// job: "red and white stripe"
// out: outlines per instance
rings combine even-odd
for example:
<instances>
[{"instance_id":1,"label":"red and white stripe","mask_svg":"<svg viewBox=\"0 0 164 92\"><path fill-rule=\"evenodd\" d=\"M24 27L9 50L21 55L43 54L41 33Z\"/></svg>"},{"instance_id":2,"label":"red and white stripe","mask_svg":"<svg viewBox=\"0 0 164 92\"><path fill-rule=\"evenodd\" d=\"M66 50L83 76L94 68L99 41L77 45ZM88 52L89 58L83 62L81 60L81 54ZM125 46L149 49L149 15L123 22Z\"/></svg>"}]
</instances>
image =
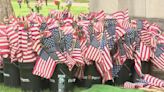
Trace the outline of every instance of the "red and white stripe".
<instances>
[{"instance_id":1,"label":"red and white stripe","mask_svg":"<svg viewBox=\"0 0 164 92\"><path fill-rule=\"evenodd\" d=\"M101 12L96 13L95 18L98 20L103 20L105 17L105 12L103 11L99 11Z\"/></svg>"},{"instance_id":2,"label":"red and white stripe","mask_svg":"<svg viewBox=\"0 0 164 92\"><path fill-rule=\"evenodd\" d=\"M137 83L125 82L124 84L124 88L134 89L137 88L142 88L146 86L145 83Z\"/></svg>"},{"instance_id":3,"label":"red and white stripe","mask_svg":"<svg viewBox=\"0 0 164 92\"><path fill-rule=\"evenodd\" d=\"M117 38L119 38L123 36L126 32L124 28L123 28L119 25L117 23L116 30L116 34Z\"/></svg>"},{"instance_id":4,"label":"red and white stripe","mask_svg":"<svg viewBox=\"0 0 164 92\"><path fill-rule=\"evenodd\" d=\"M129 59L133 59L133 50L125 44L123 44L124 48L126 52L126 57Z\"/></svg>"},{"instance_id":5,"label":"red and white stripe","mask_svg":"<svg viewBox=\"0 0 164 92\"><path fill-rule=\"evenodd\" d=\"M157 23L152 23L154 24L151 24L148 30L150 30L148 31L154 34L155 35L159 35L157 34L161 33L161 30L159 26L160 25L155 24Z\"/></svg>"},{"instance_id":6,"label":"red and white stripe","mask_svg":"<svg viewBox=\"0 0 164 92\"><path fill-rule=\"evenodd\" d=\"M66 59L66 63L70 71L71 71L76 63L76 61L71 57L73 56L69 55L66 51L65 55L67 60Z\"/></svg>"},{"instance_id":7,"label":"red and white stripe","mask_svg":"<svg viewBox=\"0 0 164 92\"><path fill-rule=\"evenodd\" d=\"M141 43L142 41L145 45L150 46L151 44L151 37L152 39L151 33L146 30L142 30L140 31L140 35Z\"/></svg>"},{"instance_id":8,"label":"red and white stripe","mask_svg":"<svg viewBox=\"0 0 164 92\"><path fill-rule=\"evenodd\" d=\"M151 51L151 47L144 45L145 44L141 42L140 45L140 55L141 61L148 61L150 59Z\"/></svg>"},{"instance_id":9,"label":"red and white stripe","mask_svg":"<svg viewBox=\"0 0 164 92\"><path fill-rule=\"evenodd\" d=\"M54 71L57 63L50 57L49 57L47 61L46 61L40 57L39 57L37 61L36 62L35 66L34 67L33 74L36 75L49 79L50 79L53 74Z\"/></svg>"},{"instance_id":10,"label":"red and white stripe","mask_svg":"<svg viewBox=\"0 0 164 92\"><path fill-rule=\"evenodd\" d=\"M16 28L13 27L15 26L9 25L7 29L7 34L9 42L10 50L10 56L11 54L10 58L11 56L11 61L14 61L16 57L15 56L16 52L18 51L19 45L18 41L19 39L18 32L15 31Z\"/></svg>"},{"instance_id":11,"label":"red and white stripe","mask_svg":"<svg viewBox=\"0 0 164 92\"><path fill-rule=\"evenodd\" d=\"M162 70L164 70L164 53L162 53L159 57L155 56L153 57L155 58L151 59L152 63L158 68Z\"/></svg>"},{"instance_id":12,"label":"red and white stripe","mask_svg":"<svg viewBox=\"0 0 164 92\"><path fill-rule=\"evenodd\" d=\"M85 58L90 59L88 60L93 60L97 62L101 62L101 54L99 49L94 47L90 45L87 50L85 54Z\"/></svg>"},{"instance_id":13,"label":"red and white stripe","mask_svg":"<svg viewBox=\"0 0 164 92\"><path fill-rule=\"evenodd\" d=\"M73 51L71 53L72 58L78 63L76 64L84 65L85 65L85 64L82 57L81 50L80 48L73 48Z\"/></svg>"},{"instance_id":14,"label":"red and white stripe","mask_svg":"<svg viewBox=\"0 0 164 92\"><path fill-rule=\"evenodd\" d=\"M160 80L160 79L152 76L148 74L145 74L144 76L144 80L148 82L148 84L159 87L164 87L164 80Z\"/></svg>"},{"instance_id":15,"label":"red and white stripe","mask_svg":"<svg viewBox=\"0 0 164 92\"><path fill-rule=\"evenodd\" d=\"M0 25L0 55L6 56L7 59L7 55L8 56L10 51L9 48L9 43L8 38L6 32L6 26L4 25Z\"/></svg>"},{"instance_id":16,"label":"red and white stripe","mask_svg":"<svg viewBox=\"0 0 164 92\"><path fill-rule=\"evenodd\" d=\"M63 26L65 27L60 27L60 31L61 29L64 33L64 35L69 34L71 34L75 32L75 31L72 26Z\"/></svg>"},{"instance_id":17,"label":"red and white stripe","mask_svg":"<svg viewBox=\"0 0 164 92\"><path fill-rule=\"evenodd\" d=\"M137 73L141 78L142 74L141 68L142 70L141 63L141 59L139 55L139 52L137 50L136 53L134 55L134 59L135 63L134 67Z\"/></svg>"},{"instance_id":18,"label":"red and white stripe","mask_svg":"<svg viewBox=\"0 0 164 92\"><path fill-rule=\"evenodd\" d=\"M111 70L113 66L112 62L113 64L112 60L109 50L107 47L106 45L103 50L101 50L102 57L105 65L106 66L108 67L105 69L110 70Z\"/></svg>"}]
</instances>

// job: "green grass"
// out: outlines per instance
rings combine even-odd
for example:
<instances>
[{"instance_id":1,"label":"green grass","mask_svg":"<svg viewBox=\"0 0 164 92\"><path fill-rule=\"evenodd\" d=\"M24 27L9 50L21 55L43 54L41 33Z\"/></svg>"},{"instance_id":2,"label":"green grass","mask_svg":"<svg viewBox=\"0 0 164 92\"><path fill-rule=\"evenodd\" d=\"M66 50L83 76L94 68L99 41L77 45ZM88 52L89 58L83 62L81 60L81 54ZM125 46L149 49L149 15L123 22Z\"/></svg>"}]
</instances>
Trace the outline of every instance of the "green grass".
<instances>
[{"instance_id":1,"label":"green grass","mask_svg":"<svg viewBox=\"0 0 164 92\"><path fill-rule=\"evenodd\" d=\"M14 10L16 16L24 16L28 14L29 14L30 10L31 9L28 9L26 4L24 3L22 3L22 8L20 9L17 2L16 1L12 1L12 3ZM77 15L81 13L87 13L88 11L88 7L82 6L72 6L71 11L74 15ZM44 5L43 6L40 12L40 14L42 14L46 16L47 14L48 16L49 11L54 9L58 9L57 8L53 3L53 2L49 3L48 2L48 6ZM31 1L30 6L36 11L35 7L35 3L33 1L32 3ZM64 10L65 6L63 9L60 9L61 11Z\"/></svg>"},{"instance_id":2,"label":"green grass","mask_svg":"<svg viewBox=\"0 0 164 92\"><path fill-rule=\"evenodd\" d=\"M74 92L145 92L143 90L129 89L124 89L119 87L115 87L107 85L95 85L93 86L89 89L82 88L76 87L74 88ZM0 92L22 92L20 88L13 88L5 86L2 84L0 84ZM44 92L51 92L48 90L44 90L46 91L41 91Z\"/></svg>"}]
</instances>

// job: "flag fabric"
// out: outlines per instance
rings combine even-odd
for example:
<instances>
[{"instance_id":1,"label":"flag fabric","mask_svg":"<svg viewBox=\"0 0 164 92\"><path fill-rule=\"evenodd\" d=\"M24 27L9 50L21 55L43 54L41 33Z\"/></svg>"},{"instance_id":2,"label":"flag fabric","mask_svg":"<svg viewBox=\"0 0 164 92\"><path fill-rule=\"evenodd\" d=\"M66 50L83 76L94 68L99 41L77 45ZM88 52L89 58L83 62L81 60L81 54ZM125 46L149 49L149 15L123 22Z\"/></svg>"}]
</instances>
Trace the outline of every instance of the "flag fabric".
<instances>
[{"instance_id":1,"label":"flag fabric","mask_svg":"<svg viewBox=\"0 0 164 92\"><path fill-rule=\"evenodd\" d=\"M142 70L141 63L141 59L138 52L136 51L134 54L134 59L135 63L134 67L137 73L141 78L142 74L141 68Z\"/></svg>"},{"instance_id":2,"label":"flag fabric","mask_svg":"<svg viewBox=\"0 0 164 92\"><path fill-rule=\"evenodd\" d=\"M118 24L116 24L116 38L118 39L123 36L126 32L124 28Z\"/></svg>"},{"instance_id":3,"label":"flag fabric","mask_svg":"<svg viewBox=\"0 0 164 92\"><path fill-rule=\"evenodd\" d=\"M140 46L140 57L141 61L149 61L150 59L151 51L151 47L144 45L141 41Z\"/></svg>"},{"instance_id":4,"label":"flag fabric","mask_svg":"<svg viewBox=\"0 0 164 92\"><path fill-rule=\"evenodd\" d=\"M164 45L159 44L158 43L154 53L154 58L151 59L153 64L160 69L164 70L164 50L161 48L164 48Z\"/></svg>"},{"instance_id":5,"label":"flag fabric","mask_svg":"<svg viewBox=\"0 0 164 92\"><path fill-rule=\"evenodd\" d=\"M76 63L76 61L72 58L71 53L73 46L72 45L73 39L73 35L72 34L68 34L64 36L65 44L65 48L64 53L66 58L66 62L65 62L67 65L70 71L71 70L72 70L74 66Z\"/></svg>"},{"instance_id":6,"label":"flag fabric","mask_svg":"<svg viewBox=\"0 0 164 92\"><path fill-rule=\"evenodd\" d=\"M97 40L94 36L93 39L91 40L91 42L86 52L86 51L85 58L89 59L89 60L94 60L95 62L101 62L101 54L99 49L99 43ZM93 36L93 35L92 35ZM92 38L92 37L91 38Z\"/></svg>"},{"instance_id":7,"label":"flag fabric","mask_svg":"<svg viewBox=\"0 0 164 92\"><path fill-rule=\"evenodd\" d=\"M102 61L100 62L104 64L103 65L105 69L104 75L104 79L105 81L110 80L112 80L112 76L111 71L113 67L112 56L111 58L110 52L107 46L107 43L105 38L105 34L103 34L100 45L100 49Z\"/></svg>"},{"instance_id":8,"label":"flag fabric","mask_svg":"<svg viewBox=\"0 0 164 92\"><path fill-rule=\"evenodd\" d=\"M115 24L116 21L112 19L108 19L107 21L106 19L106 26L107 34L106 35L108 43L107 43L109 48L111 49L114 48L115 41L116 37L115 39L116 35L116 30L115 32L116 28L116 22Z\"/></svg>"},{"instance_id":9,"label":"flag fabric","mask_svg":"<svg viewBox=\"0 0 164 92\"><path fill-rule=\"evenodd\" d=\"M0 55L3 55L4 58L7 58L8 57L10 52L9 47L9 43L7 35L6 28L8 26L0 24Z\"/></svg>"},{"instance_id":10,"label":"flag fabric","mask_svg":"<svg viewBox=\"0 0 164 92\"><path fill-rule=\"evenodd\" d=\"M71 55L74 60L75 60L78 65L82 66L86 65L85 64L83 60L81 52L82 52L80 46L80 42L81 41L77 40L76 39L75 46L71 52Z\"/></svg>"},{"instance_id":11,"label":"flag fabric","mask_svg":"<svg viewBox=\"0 0 164 92\"><path fill-rule=\"evenodd\" d=\"M164 80L160 80L160 79L152 76L148 74L146 74L144 75L144 79L147 83L148 81L148 84L158 87L164 87Z\"/></svg>"},{"instance_id":12,"label":"flag fabric","mask_svg":"<svg viewBox=\"0 0 164 92\"><path fill-rule=\"evenodd\" d=\"M10 52L10 54L11 62L18 60L16 58L16 52L18 51L19 47L18 39L19 41L18 32L18 25L9 25L7 28L7 34L9 42Z\"/></svg>"},{"instance_id":13,"label":"flag fabric","mask_svg":"<svg viewBox=\"0 0 164 92\"><path fill-rule=\"evenodd\" d=\"M54 71L57 63L50 55L47 55L49 54L45 52L43 48L42 51L41 51L39 56L37 60L33 70L33 74L36 75L40 76L44 78L50 79L53 74Z\"/></svg>"},{"instance_id":14,"label":"flag fabric","mask_svg":"<svg viewBox=\"0 0 164 92\"><path fill-rule=\"evenodd\" d=\"M124 88L134 89L135 88L143 88L147 86L149 84L145 83L139 83L141 82L136 83L126 82L124 84Z\"/></svg>"}]
</instances>

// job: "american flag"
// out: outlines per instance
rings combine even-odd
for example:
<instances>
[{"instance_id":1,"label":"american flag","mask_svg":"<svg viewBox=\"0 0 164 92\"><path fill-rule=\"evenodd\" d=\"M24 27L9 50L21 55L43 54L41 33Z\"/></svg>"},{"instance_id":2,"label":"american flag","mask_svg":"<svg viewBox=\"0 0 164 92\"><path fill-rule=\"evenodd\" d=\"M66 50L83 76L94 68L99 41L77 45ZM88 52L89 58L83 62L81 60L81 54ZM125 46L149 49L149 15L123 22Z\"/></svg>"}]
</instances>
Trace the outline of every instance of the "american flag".
<instances>
[{"instance_id":1,"label":"american flag","mask_svg":"<svg viewBox=\"0 0 164 92\"><path fill-rule=\"evenodd\" d=\"M134 67L137 73L141 78L142 75L142 73L141 68L142 70L141 64L141 60L139 54L138 50L137 52L136 50L134 54L134 59L135 63Z\"/></svg>"},{"instance_id":2,"label":"american flag","mask_svg":"<svg viewBox=\"0 0 164 92\"><path fill-rule=\"evenodd\" d=\"M73 59L77 62L77 64L84 66L85 64L83 60L81 52L82 52L81 49L80 45L80 41L78 40L77 39L75 43L75 47L74 47L72 52L71 50L71 55Z\"/></svg>"},{"instance_id":3,"label":"american flag","mask_svg":"<svg viewBox=\"0 0 164 92\"><path fill-rule=\"evenodd\" d=\"M36 75L49 79L50 79L53 74L54 71L57 63L48 53L47 54L43 48L42 51L41 51L39 56L37 60L33 70L33 74Z\"/></svg>"},{"instance_id":4,"label":"american flag","mask_svg":"<svg viewBox=\"0 0 164 92\"><path fill-rule=\"evenodd\" d=\"M72 58L71 53L70 49L71 51L72 49L73 35L72 34L68 34L64 36L65 44L65 53L64 51L65 54L66 60L65 64L66 63L69 69L69 70L73 70L72 69L76 63L76 61Z\"/></svg>"},{"instance_id":5,"label":"american flag","mask_svg":"<svg viewBox=\"0 0 164 92\"><path fill-rule=\"evenodd\" d=\"M160 79L152 76L148 74L146 74L144 75L144 79L147 83L148 81L148 84L159 87L163 88L164 86L164 80L160 80Z\"/></svg>"},{"instance_id":6,"label":"american flag","mask_svg":"<svg viewBox=\"0 0 164 92\"><path fill-rule=\"evenodd\" d=\"M161 48L164 48L164 47L163 43L161 46L161 44L157 44L157 46L154 53L155 54L153 60L152 58L152 63L157 67L160 69L164 70L164 50Z\"/></svg>"},{"instance_id":7,"label":"american flag","mask_svg":"<svg viewBox=\"0 0 164 92\"><path fill-rule=\"evenodd\" d=\"M41 37L40 32L38 27L36 26L32 26L29 30L31 33L31 39L33 44L32 49L38 54L39 54L42 48L41 39L40 41Z\"/></svg>"},{"instance_id":8,"label":"american flag","mask_svg":"<svg viewBox=\"0 0 164 92\"><path fill-rule=\"evenodd\" d=\"M159 34L157 37L157 43L159 43L164 44L164 34L162 35L163 34Z\"/></svg>"},{"instance_id":9,"label":"american flag","mask_svg":"<svg viewBox=\"0 0 164 92\"><path fill-rule=\"evenodd\" d=\"M97 40L100 41L102 36L102 32L104 31L104 26L102 22L97 22L93 24L94 32L95 30L95 35Z\"/></svg>"},{"instance_id":10,"label":"american flag","mask_svg":"<svg viewBox=\"0 0 164 92\"><path fill-rule=\"evenodd\" d=\"M141 30L140 33L140 38L143 43L148 46L151 46L151 43L152 35L149 31L145 30Z\"/></svg>"},{"instance_id":11,"label":"american flag","mask_svg":"<svg viewBox=\"0 0 164 92\"><path fill-rule=\"evenodd\" d=\"M151 52L151 47L144 45L141 41L140 46L140 55L141 61L146 61L150 60Z\"/></svg>"},{"instance_id":12,"label":"american flag","mask_svg":"<svg viewBox=\"0 0 164 92\"><path fill-rule=\"evenodd\" d=\"M141 82L136 83L126 82L124 84L124 88L134 89L137 88L142 88L148 85L147 83L139 83Z\"/></svg>"},{"instance_id":13,"label":"american flag","mask_svg":"<svg viewBox=\"0 0 164 92\"><path fill-rule=\"evenodd\" d=\"M155 23L154 23L150 25L148 30L150 30L148 31L155 35L157 35L161 33L161 29L160 29L159 25L158 25Z\"/></svg>"},{"instance_id":14,"label":"american flag","mask_svg":"<svg viewBox=\"0 0 164 92\"><path fill-rule=\"evenodd\" d=\"M106 21L106 29L108 34L106 35L108 43L107 43L110 49L114 48L115 40L116 30L115 32L116 28L116 25L115 20L111 19L107 20Z\"/></svg>"},{"instance_id":15,"label":"american flag","mask_svg":"<svg viewBox=\"0 0 164 92\"><path fill-rule=\"evenodd\" d=\"M103 35L100 46L101 53L102 57L101 55L102 59L102 61L101 61L104 65L105 71L104 76L105 74L105 80L108 81L106 80L111 80L112 79L111 70L113 66L112 61L112 60L109 49L108 50L107 43L105 38L105 34L103 34Z\"/></svg>"},{"instance_id":16,"label":"american flag","mask_svg":"<svg viewBox=\"0 0 164 92\"><path fill-rule=\"evenodd\" d=\"M118 45L117 49L118 48L115 54L114 55L115 63L120 64L118 65L122 65L126 59L127 57L126 56L125 49L123 47L123 43L122 39L119 39L117 43L117 47Z\"/></svg>"},{"instance_id":17,"label":"american flag","mask_svg":"<svg viewBox=\"0 0 164 92\"><path fill-rule=\"evenodd\" d=\"M133 59L133 55L134 47L136 46L133 46L135 42L136 39L134 38L137 37L137 32L134 30L129 29L125 35L124 34L124 39L125 43L123 43L124 48L126 52L126 54L129 59Z\"/></svg>"},{"instance_id":18,"label":"american flag","mask_svg":"<svg viewBox=\"0 0 164 92\"><path fill-rule=\"evenodd\" d=\"M97 62L101 62L101 54L99 48L99 43L96 38L92 35L91 38L93 37L93 39L91 41L90 45L87 50L85 56L87 59L96 61Z\"/></svg>"},{"instance_id":19,"label":"american flag","mask_svg":"<svg viewBox=\"0 0 164 92\"><path fill-rule=\"evenodd\" d=\"M118 39L123 36L126 32L125 29L118 24L116 26L116 35L117 39Z\"/></svg>"},{"instance_id":20,"label":"american flag","mask_svg":"<svg viewBox=\"0 0 164 92\"><path fill-rule=\"evenodd\" d=\"M128 9L127 9L123 11L119 11L112 14L113 18L117 19L118 22L122 22L124 20L128 21L129 20Z\"/></svg>"},{"instance_id":21,"label":"american flag","mask_svg":"<svg viewBox=\"0 0 164 92\"><path fill-rule=\"evenodd\" d=\"M24 29L24 26L20 26L19 29L18 34L19 42L18 40L19 48L16 53L18 54L15 56L19 56L17 57L19 62L35 62L36 60L36 55L33 50L32 47L33 44L31 38L30 39L31 36L30 31L29 31L26 29Z\"/></svg>"},{"instance_id":22,"label":"american flag","mask_svg":"<svg viewBox=\"0 0 164 92\"><path fill-rule=\"evenodd\" d=\"M10 51L9 48L9 43L8 38L6 32L6 27L7 26L0 24L0 55L7 56L8 56ZM6 58L7 58L7 57L6 56Z\"/></svg>"},{"instance_id":23,"label":"american flag","mask_svg":"<svg viewBox=\"0 0 164 92\"><path fill-rule=\"evenodd\" d=\"M18 31L17 25L9 25L7 28L7 34L9 42L10 49L10 53L11 57L10 55L11 58L11 62L16 61L16 56L15 58L16 54L17 50L18 52L19 45L18 41L19 39L18 34L17 30Z\"/></svg>"},{"instance_id":24,"label":"american flag","mask_svg":"<svg viewBox=\"0 0 164 92\"><path fill-rule=\"evenodd\" d=\"M93 17L97 20L103 20L105 17L105 12L103 11L99 11L101 12L95 13L95 17Z\"/></svg>"}]
</instances>

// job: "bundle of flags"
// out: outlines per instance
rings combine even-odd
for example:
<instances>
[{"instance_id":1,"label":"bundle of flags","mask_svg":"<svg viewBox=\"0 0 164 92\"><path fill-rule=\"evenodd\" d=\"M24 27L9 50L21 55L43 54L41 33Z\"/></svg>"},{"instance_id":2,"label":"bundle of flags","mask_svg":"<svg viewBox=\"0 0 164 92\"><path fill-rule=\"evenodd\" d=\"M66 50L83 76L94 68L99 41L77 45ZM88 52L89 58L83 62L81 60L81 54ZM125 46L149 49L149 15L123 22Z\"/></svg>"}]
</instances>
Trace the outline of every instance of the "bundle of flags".
<instances>
[{"instance_id":1,"label":"bundle of flags","mask_svg":"<svg viewBox=\"0 0 164 92\"><path fill-rule=\"evenodd\" d=\"M163 88L164 86L164 80L162 80L158 78L152 76L148 74L145 74L142 79L141 78L138 82L134 83L130 82L125 82L124 84L124 88L133 88L131 89L138 88L151 88L156 87Z\"/></svg>"},{"instance_id":2,"label":"bundle of flags","mask_svg":"<svg viewBox=\"0 0 164 92\"><path fill-rule=\"evenodd\" d=\"M33 72L34 75L37 75L45 78L50 79L54 71L57 64L62 63L67 65L69 70L71 71L75 65L80 69L76 69L80 72L76 72L76 76L79 78L84 78L84 72L86 72L81 69L84 69L85 65L89 65L95 63L98 71L99 71L104 82L109 80L113 80L113 78L116 74L111 72L115 70L113 65L117 65L121 67L127 59L134 60L135 66L134 64L135 69L140 77L143 75L141 69L142 69L141 62L144 61L151 61L154 65L160 69L164 70L164 36L158 25L154 23L152 24L145 20L130 20L128 14L128 10L120 11L116 12L112 14L107 14L103 11L98 12L94 12L86 14L81 14L77 17L73 16L70 12L66 11L58 11L52 10L48 16L42 16L36 13L31 14L17 18L12 16L8 20L8 24L0 24L0 56L4 58L11 58L12 63L16 61L26 63L32 62L36 62Z\"/></svg>"}]
</instances>

